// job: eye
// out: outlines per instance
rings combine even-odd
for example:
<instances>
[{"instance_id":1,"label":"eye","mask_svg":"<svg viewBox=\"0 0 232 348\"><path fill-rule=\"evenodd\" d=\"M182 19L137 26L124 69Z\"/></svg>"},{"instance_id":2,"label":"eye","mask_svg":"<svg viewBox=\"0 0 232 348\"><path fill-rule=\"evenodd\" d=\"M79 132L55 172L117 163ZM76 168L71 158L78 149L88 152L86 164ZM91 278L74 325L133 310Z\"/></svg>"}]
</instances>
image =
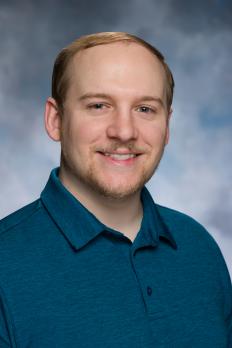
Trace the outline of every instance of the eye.
<instances>
[{"instance_id":1,"label":"eye","mask_svg":"<svg viewBox=\"0 0 232 348\"><path fill-rule=\"evenodd\" d=\"M155 113L156 110L154 108L147 106L141 106L137 108L138 111L144 113Z\"/></svg>"},{"instance_id":2,"label":"eye","mask_svg":"<svg viewBox=\"0 0 232 348\"><path fill-rule=\"evenodd\" d=\"M88 105L88 108L93 109L98 109L96 110L100 109L103 109L104 108L104 104L102 103L96 103Z\"/></svg>"}]
</instances>

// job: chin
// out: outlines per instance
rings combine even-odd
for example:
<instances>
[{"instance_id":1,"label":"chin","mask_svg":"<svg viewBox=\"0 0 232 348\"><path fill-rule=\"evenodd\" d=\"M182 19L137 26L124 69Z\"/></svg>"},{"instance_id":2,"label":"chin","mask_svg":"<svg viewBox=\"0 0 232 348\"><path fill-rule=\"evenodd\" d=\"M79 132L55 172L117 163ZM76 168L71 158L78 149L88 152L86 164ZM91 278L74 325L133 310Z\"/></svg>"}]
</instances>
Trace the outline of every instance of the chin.
<instances>
[{"instance_id":1,"label":"chin","mask_svg":"<svg viewBox=\"0 0 232 348\"><path fill-rule=\"evenodd\" d=\"M101 182L101 183L95 180L91 182L92 189L99 194L109 199L116 200L120 200L125 199L141 191L146 181L142 180L141 180L135 183L132 183L128 184L128 182L119 184L118 182L113 185L111 183L107 185L106 182Z\"/></svg>"},{"instance_id":2,"label":"chin","mask_svg":"<svg viewBox=\"0 0 232 348\"><path fill-rule=\"evenodd\" d=\"M92 168L88 171L82 177L82 181L89 186L94 191L98 194L112 200L120 200L128 198L134 195L139 192L154 173L153 168L144 168L139 174L138 172L133 175L128 175L122 176L118 175L114 175L106 173L99 173L96 168Z\"/></svg>"},{"instance_id":3,"label":"chin","mask_svg":"<svg viewBox=\"0 0 232 348\"><path fill-rule=\"evenodd\" d=\"M106 198L113 200L123 200L127 198L132 196L141 190L141 187L137 188L132 188L121 190L118 189L118 190L110 188L101 187L101 188L95 186L95 191L96 191L100 194Z\"/></svg>"}]
</instances>

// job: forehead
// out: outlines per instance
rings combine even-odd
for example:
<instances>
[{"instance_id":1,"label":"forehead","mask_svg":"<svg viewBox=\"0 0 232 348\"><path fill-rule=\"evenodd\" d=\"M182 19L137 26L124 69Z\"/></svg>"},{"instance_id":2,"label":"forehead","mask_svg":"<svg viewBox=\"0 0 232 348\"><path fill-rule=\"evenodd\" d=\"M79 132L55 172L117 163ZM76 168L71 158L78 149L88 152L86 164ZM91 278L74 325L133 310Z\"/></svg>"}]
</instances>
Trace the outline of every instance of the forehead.
<instances>
[{"instance_id":1,"label":"forehead","mask_svg":"<svg viewBox=\"0 0 232 348\"><path fill-rule=\"evenodd\" d=\"M159 59L146 48L139 44L128 42L117 42L115 43L107 44L95 46L81 51L75 55L70 63L68 71L70 81L70 85L75 85L80 90L92 87L99 90L111 88L126 90L133 90L137 91L141 90L141 93L151 92L152 89L161 96L163 93L165 76L164 69Z\"/></svg>"}]
</instances>

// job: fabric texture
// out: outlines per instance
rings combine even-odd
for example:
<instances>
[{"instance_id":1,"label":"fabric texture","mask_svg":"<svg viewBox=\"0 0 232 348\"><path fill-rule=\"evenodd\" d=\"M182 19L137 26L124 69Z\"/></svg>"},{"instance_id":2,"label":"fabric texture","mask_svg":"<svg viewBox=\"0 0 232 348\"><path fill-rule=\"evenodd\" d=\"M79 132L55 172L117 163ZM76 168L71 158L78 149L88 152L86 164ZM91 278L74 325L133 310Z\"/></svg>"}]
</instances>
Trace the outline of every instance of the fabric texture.
<instances>
[{"instance_id":1,"label":"fabric texture","mask_svg":"<svg viewBox=\"0 0 232 348\"><path fill-rule=\"evenodd\" d=\"M0 348L52 348L88 348L92 347L117 348L145 348L164 347L183 348L188 347L199 348L203 347L218 348L232 347L232 294L230 277L222 255L218 246L211 236L201 225L191 218L179 212L155 204L146 187L142 189L143 218L141 227L133 243L120 231L116 231L104 225L73 196L67 191L58 178L58 169L54 169L51 174L47 184L39 199L0 221Z\"/></svg>"}]
</instances>

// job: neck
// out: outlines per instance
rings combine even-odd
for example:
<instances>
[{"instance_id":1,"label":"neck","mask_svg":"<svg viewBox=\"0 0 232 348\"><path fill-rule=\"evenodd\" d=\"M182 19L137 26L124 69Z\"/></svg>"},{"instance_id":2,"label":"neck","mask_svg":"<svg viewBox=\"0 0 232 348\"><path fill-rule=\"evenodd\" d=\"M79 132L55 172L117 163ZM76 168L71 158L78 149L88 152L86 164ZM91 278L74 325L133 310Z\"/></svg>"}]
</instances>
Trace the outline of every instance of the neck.
<instances>
[{"instance_id":1,"label":"neck","mask_svg":"<svg viewBox=\"0 0 232 348\"><path fill-rule=\"evenodd\" d=\"M140 198L140 191L121 199L115 199L108 197L106 197L95 191L88 186L78 182L78 179L74 182L71 180L60 170L59 176L62 183L81 203L84 206L92 213L105 225L117 231L121 232L132 241L134 240L140 228L143 214L142 204Z\"/></svg>"}]
</instances>

